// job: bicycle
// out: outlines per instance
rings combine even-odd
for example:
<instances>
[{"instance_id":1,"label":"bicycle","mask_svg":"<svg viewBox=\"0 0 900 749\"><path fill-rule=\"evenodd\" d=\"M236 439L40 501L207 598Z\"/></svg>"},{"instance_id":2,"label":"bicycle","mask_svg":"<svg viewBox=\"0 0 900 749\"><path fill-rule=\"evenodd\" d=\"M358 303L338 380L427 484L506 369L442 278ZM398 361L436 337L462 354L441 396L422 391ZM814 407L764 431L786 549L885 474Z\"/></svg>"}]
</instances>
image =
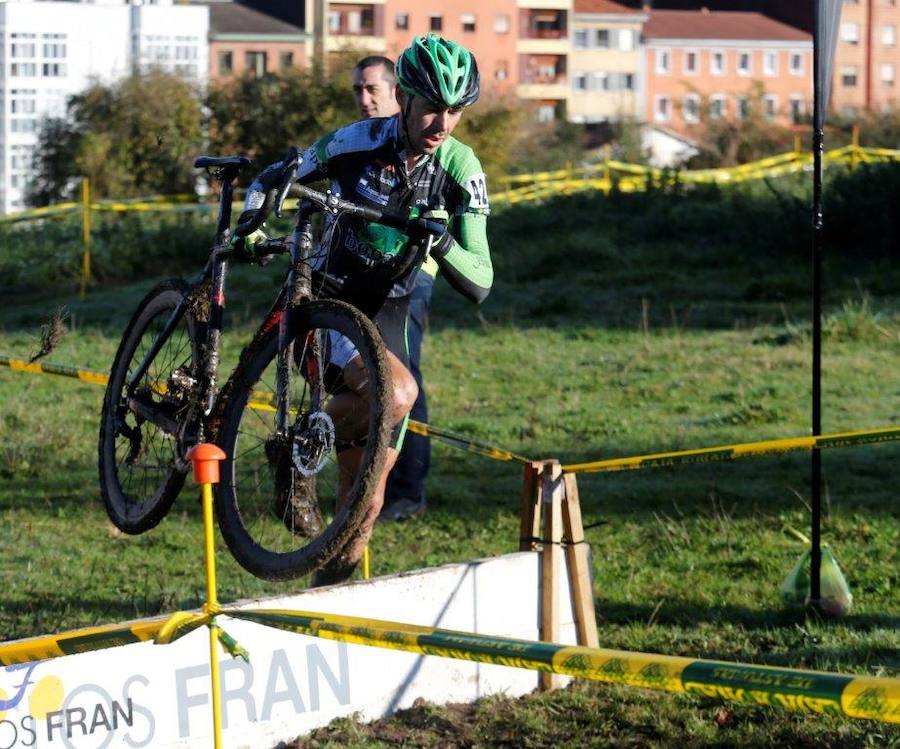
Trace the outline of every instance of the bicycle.
<instances>
[{"instance_id":1,"label":"bicycle","mask_svg":"<svg viewBox=\"0 0 900 749\"><path fill-rule=\"evenodd\" d=\"M229 550L244 568L263 579L282 580L304 575L326 563L350 541L362 521L383 468L389 438L392 385L383 342L375 325L357 308L338 299L344 279L331 275L313 243L312 216L319 212L354 216L408 233L416 219L388 214L293 183L301 160L298 150L291 149L281 168L267 178L259 209L238 221L233 235L246 238L264 223L273 210L279 218L291 187L299 196L293 231L289 235L261 242L251 252L239 241L233 244L230 229L234 182L250 161L242 156L197 158L195 167L208 169L222 185L215 238L204 270L197 280L169 279L155 286L140 303L124 333L114 359L104 399L99 440L99 470L103 500L111 521L126 534L139 534L154 528L168 513L186 478L189 448L201 441L215 441L226 453L215 503L217 520ZM265 263L275 255L287 253L291 257L281 291L220 392L217 387L227 269L231 262ZM357 354L369 385L367 402L355 402L330 362L335 349L350 344ZM310 538L300 532L294 513L305 492L327 514L322 531ZM421 256L422 248L410 242L405 250L376 269L382 278L400 278ZM364 447L359 469L352 476L338 470L335 454L343 443ZM425 254L433 236L426 231Z\"/></svg>"}]
</instances>

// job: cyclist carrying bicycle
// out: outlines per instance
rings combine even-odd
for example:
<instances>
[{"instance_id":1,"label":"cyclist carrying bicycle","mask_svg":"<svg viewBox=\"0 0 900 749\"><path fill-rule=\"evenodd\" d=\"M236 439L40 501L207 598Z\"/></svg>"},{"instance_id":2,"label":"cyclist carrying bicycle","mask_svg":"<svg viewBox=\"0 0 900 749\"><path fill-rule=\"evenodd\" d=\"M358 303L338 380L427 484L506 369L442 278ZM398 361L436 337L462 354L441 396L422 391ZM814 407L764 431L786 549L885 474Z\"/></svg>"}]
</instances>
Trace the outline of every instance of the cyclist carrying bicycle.
<instances>
[{"instance_id":1,"label":"cyclist carrying bicycle","mask_svg":"<svg viewBox=\"0 0 900 749\"><path fill-rule=\"evenodd\" d=\"M361 558L384 500L386 479L398 455L409 413L417 395L417 386L409 369L405 329L409 299L418 269L429 250L448 282L469 300L481 304L491 289L493 273L486 233L489 206L484 171L472 150L451 136L466 107L478 101L480 77L474 56L459 44L432 34L415 38L396 63L398 115L361 121L327 134L304 152L297 178L302 184L327 179L333 192L346 199L390 213L419 219L407 233L352 217L327 215L319 266L342 282L335 296L354 305L375 321L385 342L393 381L392 445L366 515L353 542L315 574L313 585L327 585L348 579ZM352 344L335 340L331 343L330 366L340 368L340 394L330 406L345 425L354 413L366 413L367 381ZM312 537L322 529L322 518L314 501L296 491L290 498L293 526ZM417 260L399 280L388 280L378 272L380 261L401 254L411 242L418 248ZM338 465L342 476L353 476L362 458L363 445L339 433ZM259 196L269 189L268 176L282 173L280 162L262 171L249 190L242 219L259 206Z\"/></svg>"}]
</instances>

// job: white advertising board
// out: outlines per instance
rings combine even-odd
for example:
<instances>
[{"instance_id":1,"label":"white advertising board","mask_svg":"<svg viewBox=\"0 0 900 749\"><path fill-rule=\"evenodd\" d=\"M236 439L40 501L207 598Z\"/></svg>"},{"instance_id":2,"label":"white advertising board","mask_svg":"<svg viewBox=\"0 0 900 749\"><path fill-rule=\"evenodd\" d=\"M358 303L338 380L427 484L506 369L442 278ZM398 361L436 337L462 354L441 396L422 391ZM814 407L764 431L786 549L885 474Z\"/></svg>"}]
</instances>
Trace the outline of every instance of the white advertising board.
<instances>
[{"instance_id":1,"label":"white advertising board","mask_svg":"<svg viewBox=\"0 0 900 749\"><path fill-rule=\"evenodd\" d=\"M537 687L537 673L525 670L316 639L221 616L220 623L250 654L250 663L220 654L223 713L223 740L226 747L270 748L338 718L355 713L366 721L409 707L418 697L437 703L472 701L490 694L522 695ZM0 749L66 748L70 749L212 747L207 629L202 628L168 646L141 643L0 669ZM240 602L239 608L278 608L349 615L531 640L539 639L539 553L524 552L275 598ZM564 566L558 583L562 644L574 644L576 635Z\"/></svg>"}]
</instances>

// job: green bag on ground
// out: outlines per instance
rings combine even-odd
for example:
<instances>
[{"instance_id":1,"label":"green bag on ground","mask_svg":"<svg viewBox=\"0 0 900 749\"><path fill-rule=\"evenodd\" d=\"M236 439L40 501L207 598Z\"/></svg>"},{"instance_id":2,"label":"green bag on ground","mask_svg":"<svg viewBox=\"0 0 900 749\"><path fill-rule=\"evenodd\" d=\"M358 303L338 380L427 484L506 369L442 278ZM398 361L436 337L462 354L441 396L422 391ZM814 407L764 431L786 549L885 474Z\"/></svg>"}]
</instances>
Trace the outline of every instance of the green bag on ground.
<instances>
[{"instance_id":1,"label":"green bag on ground","mask_svg":"<svg viewBox=\"0 0 900 749\"><path fill-rule=\"evenodd\" d=\"M822 544L821 551L820 582L821 606L823 612L832 616L841 617L849 613L852 605L853 597L845 578L832 552L827 544ZM808 548L800 557L782 583L781 592L783 600L788 604L803 605L807 602L810 590L810 566L811 552ZM809 546L809 540L797 531L792 532Z\"/></svg>"}]
</instances>

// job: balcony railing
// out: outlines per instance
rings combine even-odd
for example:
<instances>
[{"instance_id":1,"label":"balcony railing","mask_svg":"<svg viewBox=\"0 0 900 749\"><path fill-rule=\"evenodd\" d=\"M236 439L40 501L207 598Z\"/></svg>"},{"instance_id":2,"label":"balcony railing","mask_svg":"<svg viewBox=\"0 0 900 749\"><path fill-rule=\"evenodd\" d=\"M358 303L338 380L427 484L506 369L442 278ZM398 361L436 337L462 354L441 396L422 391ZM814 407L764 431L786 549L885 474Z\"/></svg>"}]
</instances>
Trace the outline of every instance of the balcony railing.
<instances>
[{"instance_id":1,"label":"balcony railing","mask_svg":"<svg viewBox=\"0 0 900 749\"><path fill-rule=\"evenodd\" d=\"M567 38L567 31L564 29L536 29L530 28L525 30L521 38L528 39L544 39L557 40Z\"/></svg>"},{"instance_id":2,"label":"balcony railing","mask_svg":"<svg viewBox=\"0 0 900 749\"><path fill-rule=\"evenodd\" d=\"M560 73L554 76L539 75L525 76L521 78L520 83L530 85L548 85L565 84L567 79L565 74Z\"/></svg>"}]
</instances>

